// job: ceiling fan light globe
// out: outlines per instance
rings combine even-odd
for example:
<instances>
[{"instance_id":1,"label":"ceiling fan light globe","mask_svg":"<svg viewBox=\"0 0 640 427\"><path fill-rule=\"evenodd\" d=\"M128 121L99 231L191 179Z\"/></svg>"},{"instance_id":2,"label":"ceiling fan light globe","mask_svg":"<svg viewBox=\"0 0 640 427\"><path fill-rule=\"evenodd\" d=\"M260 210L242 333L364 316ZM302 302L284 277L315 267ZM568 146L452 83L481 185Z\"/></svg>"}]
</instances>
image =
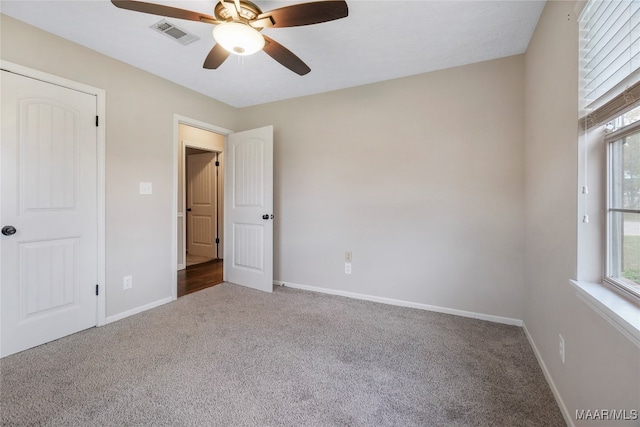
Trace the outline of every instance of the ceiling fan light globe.
<instances>
[{"instance_id":1,"label":"ceiling fan light globe","mask_svg":"<svg viewBox=\"0 0 640 427\"><path fill-rule=\"evenodd\" d=\"M228 22L216 26L213 30L213 36L216 42L231 53L244 56L253 54L261 50L265 44L265 39L257 30L248 25L237 22Z\"/></svg>"}]
</instances>

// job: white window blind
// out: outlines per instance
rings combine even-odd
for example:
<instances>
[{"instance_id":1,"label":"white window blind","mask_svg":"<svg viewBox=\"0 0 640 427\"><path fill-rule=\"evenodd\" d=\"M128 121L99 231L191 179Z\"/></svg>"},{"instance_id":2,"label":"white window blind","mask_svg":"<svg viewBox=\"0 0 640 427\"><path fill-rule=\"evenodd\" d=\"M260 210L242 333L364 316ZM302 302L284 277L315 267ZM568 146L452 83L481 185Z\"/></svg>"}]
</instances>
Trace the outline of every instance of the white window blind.
<instances>
[{"instance_id":1,"label":"white window blind","mask_svg":"<svg viewBox=\"0 0 640 427\"><path fill-rule=\"evenodd\" d=\"M592 114L603 120L608 118L596 113L598 109L618 97L640 80L640 0L588 0L579 18L580 38L580 107L581 116ZM627 92L625 102L633 103L637 100Z\"/></svg>"}]
</instances>

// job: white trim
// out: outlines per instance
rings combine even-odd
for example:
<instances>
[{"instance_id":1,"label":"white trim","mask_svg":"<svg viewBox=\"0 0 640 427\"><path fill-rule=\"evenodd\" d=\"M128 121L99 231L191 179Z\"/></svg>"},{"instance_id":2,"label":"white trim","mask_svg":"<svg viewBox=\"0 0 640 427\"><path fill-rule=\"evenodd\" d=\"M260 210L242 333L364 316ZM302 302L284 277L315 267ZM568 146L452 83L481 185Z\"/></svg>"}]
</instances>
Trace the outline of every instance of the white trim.
<instances>
[{"instance_id":1,"label":"white trim","mask_svg":"<svg viewBox=\"0 0 640 427\"><path fill-rule=\"evenodd\" d=\"M137 307L130 310L123 312L117 314L106 318L106 324L121 320L127 317L138 314L145 311L155 308L173 301L173 297L168 297Z\"/></svg>"},{"instance_id":2,"label":"white trim","mask_svg":"<svg viewBox=\"0 0 640 427\"><path fill-rule=\"evenodd\" d=\"M98 214L97 223L98 229L98 280L99 288L97 321L96 326L103 326L106 322L106 219L106 125L107 121L106 116L106 91L100 89L96 89L97 107L97 114L99 118L99 124L97 130L98 144L97 148L98 154L97 164L98 194L97 206Z\"/></svg>"},{"instance_id":3,"label":"white trim","mask_svg":"<svg viewBox=\"0 0 640 427\"><path fill-rule=\"evenodd\" d=\"M519 319L505 317L467 311L406 301L357 293L325 288L279 281L273 281L274 285L284 286L303 290L347 297L357 299L370 301L397 306L406 307L454 315L510 325L519 326L523 326L523 321Z\"/></svg>"},{"instance_id":4,"label":"white trim","mask_svg":"<svg viewBox=\"0 0 640 427\"><path fill-rule=\"evenodd\" d=\"M178 177L180 154L183 149L179 135L179 123L213 132L226 136L234 131L178 114L174 114L173 123L173 138L174 142L173 157L173 189L171 211L172 222L171 231L171 271L173 271L173 281L175 284L171 289L171 300L177 300L177 274L179 267L177 259L178 245L177 229L178 219ZM186 241L182 244L186 246Z\"/></svg>"},{"instance_id":5,"label":"white trim","mask_svg":"<svg viewBox=\"0 0 640 427\"><path fill-rule=\"evenodd\" d=\"M523 324L523 329L528 340L532 348L538 362L549 385L565 421L569 427L574 427L575 425L573 419L564 402L557 387L556 386L548 369L534 341L525 324Z\"/></svg>"},{"instance_id":6,"label":"white trim","mask_svg":"<svg viewBox=\"0 0 640 427\"><path fill-rule=\"evenodd\" d=\"M189 126L196 127L205 130L224 135L227 135L235 131L215 125L185 116L180 115L176 113L174 116L174 136L176 140L178 133L177 125L180 123L185 124Z\"/></svg>"},{"instance_id":7,"label":"white trim","mask_svg":"<svg viewBox=\"0 0 640 427\"><path fill-rule=\"evenodd\" d=\"M586 304L638 347L640 347L640 306L603 284L582 281L570 280L571 285L575 288L577 297Z\"/></svg>"},{"instance_id":8,"label":"white trim","mask_svg":"<svg viewBox=\"0 0 640 427\"><path fill-rule=\"evenodd\" d=\"M223 153L224 147L221 150L215 149L211 147L206 144L203 144L200 142L185 140L181 140L182 144L185 149L188 148L193 148L201 150L212 153ZM220 134L219 132L215 132L216 133L225 136L229 134Z\"/></svg>"},{"instance_id":9,"label":"white trim","mask_svg":"<svg viewBox=\"0 0 640 427\"><path fill-rule=\"evenodd\" d=\"M106 194L105 190L106 174L106 91L102 89L91 86L10 62L0 59L0 68L7 71L14 73L96 96L96 111L99 118L99 125L97 129L97 228L97 282L100 290L97 300L96 326L101 326L105 324L106 308L106 221L105 215L106 208Z\"/></svg>"},{"instance_id":10,"label":"white trim","mask_svg":"<svg viewBox=\"0 0 640 427\"><path fill-rule=\"evenodd\" d=\"M185 242L186 238L186 220L184 212L177 212L176 228L179 222L182 226L182 253L181 257L183 262L178 264L177 269L178 271L182 270L186 268L186 246ZM176 241L176 258L178 255L178 245ZM182 205L184 208L184 201ZM177 262L177 257L175 261ZM176 232L177 234L177 229Z\"/></svg>"}]
</instances>

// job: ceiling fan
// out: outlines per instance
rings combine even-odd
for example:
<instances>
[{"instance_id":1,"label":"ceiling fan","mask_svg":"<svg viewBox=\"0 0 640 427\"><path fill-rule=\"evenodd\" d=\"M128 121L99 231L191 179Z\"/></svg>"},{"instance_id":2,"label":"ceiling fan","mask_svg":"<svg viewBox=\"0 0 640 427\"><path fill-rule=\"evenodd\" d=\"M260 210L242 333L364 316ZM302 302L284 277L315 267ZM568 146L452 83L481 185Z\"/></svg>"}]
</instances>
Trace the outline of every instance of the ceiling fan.
<instances>
[{"instance_id":1,"label":"ceiling fan","mask_svg":"<svg viewBox=\"0 0 640 427\"><path fill-rule=\"evenodd\" d=\"M213 31L213 36L216 42L204 61L203 67L207 69L217 69L231 53L239 55L249 55L262 50L285 67L300 75L304 75L310 72L310 68L298 57L284 46L260 32L265 28L278 28L310 25L339 19L348 16L348 8L345 0L330 0L298 4L279 8L263 13L259 7L247 0L219 1L214 8L214 16L164 5L133 0L111 0L116 7L124 9L168 17L202 22L216 25Z\"/></svg>"}]
</instances>

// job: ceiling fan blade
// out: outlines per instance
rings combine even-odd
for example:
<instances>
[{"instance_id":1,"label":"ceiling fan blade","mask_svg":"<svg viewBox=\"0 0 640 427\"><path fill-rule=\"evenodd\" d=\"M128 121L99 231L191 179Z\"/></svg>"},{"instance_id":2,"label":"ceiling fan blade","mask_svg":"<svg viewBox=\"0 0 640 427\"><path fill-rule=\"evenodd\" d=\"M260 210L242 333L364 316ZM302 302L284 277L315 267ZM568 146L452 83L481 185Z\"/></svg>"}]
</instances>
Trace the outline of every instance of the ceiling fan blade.
<instances>
[{"instance_id":1,"label":"ceiling fan blade","mask_svg":"<svg viewBox=\"0 0 640 427\"><path fill-rule=\"evenodd\" d=\"M163 5L133 0L111 0L114 5L119 8L156 15L208 23L217 24L221 23L215 17L197 12L187 10Z\"/></svg>"},{"instance_id":2,"label":"ceiling fan blade","mask_svg":"<svg viewBox=\"0 0 640 427\"><path fill-rule=\"evenodd\" d=\"M203 68L208 69L216 69L226 60L230 53L219 44L216 44L211 50L204 61Z\"/></svg>"},{"instance_id":3,"label":"ceiling fan blade","mask_svg":"<svg viewBox=\"0 0 640 427\"><path fill-rule=\"evenodd\" d=\"M315 24L343 18L348 16L348 8L346 2L342 0L328 0L326 1L305 3L288 6L272 10L259 15L256 19L271 17L274 22L273 28L299 26Z\"/></svg>"},{"instance_id":4,"label":"ceiling fan blade","mask_svg":"<svg viewBox=\"0 0 640 427\"><path fill-rule=\"evenodd\" d=\"M310 72L311 70L304 62L289 50L274 40L263 34L265 41L264 52L281 64L292 71L302 76Z\"/></svg>"}]
</instances>

